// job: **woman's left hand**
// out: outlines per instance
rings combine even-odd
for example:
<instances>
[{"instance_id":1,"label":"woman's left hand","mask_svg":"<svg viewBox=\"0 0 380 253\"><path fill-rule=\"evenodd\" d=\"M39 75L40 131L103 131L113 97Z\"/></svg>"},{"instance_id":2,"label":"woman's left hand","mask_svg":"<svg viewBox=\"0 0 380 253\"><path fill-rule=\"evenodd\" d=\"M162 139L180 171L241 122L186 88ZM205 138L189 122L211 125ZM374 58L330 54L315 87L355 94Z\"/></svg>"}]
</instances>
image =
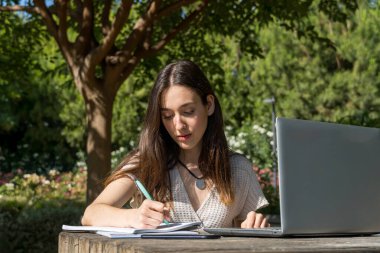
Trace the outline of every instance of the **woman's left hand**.
<instances>
[{"instance_id":1,"label":"woman's left hand","mask_svg":"<svg viewBox=\"0 0 380 253\"><path fill-rule=\"evenodd\" d=\"M263 214L257 213L253 211L252 211L248 213L246 218L241 224L241 228L261 228L268 227L270 226L266 218Z\"/></svg>"}]
</instances>

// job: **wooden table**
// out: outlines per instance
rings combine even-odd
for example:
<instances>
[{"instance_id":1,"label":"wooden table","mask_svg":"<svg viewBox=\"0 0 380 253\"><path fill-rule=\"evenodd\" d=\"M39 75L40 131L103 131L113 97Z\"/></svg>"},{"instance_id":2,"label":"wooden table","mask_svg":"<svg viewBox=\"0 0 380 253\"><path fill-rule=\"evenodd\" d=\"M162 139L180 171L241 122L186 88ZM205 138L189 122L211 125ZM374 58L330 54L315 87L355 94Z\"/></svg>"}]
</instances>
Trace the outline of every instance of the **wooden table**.
<instances>
[{"instance_id":1,"label":"wooden table","mask_svg":"<svg viewBox=\"0 0 380 253\"><path fill-rule=\"evenodd\" d=\"M99 235L87 233L75 233L61 232L59 236L59 253L87 253L91 252L96 253L129 253L131 252L136 253L157 252L168 253L173 252L178 253L195 252L199 253L208 252L218 253L231 252L380 252L380 236L352 237L335 237L313 238L264 238L242 237L224 237L220 239L182 240L137 239L110 239Z\"/></svg>"}]
</instances>

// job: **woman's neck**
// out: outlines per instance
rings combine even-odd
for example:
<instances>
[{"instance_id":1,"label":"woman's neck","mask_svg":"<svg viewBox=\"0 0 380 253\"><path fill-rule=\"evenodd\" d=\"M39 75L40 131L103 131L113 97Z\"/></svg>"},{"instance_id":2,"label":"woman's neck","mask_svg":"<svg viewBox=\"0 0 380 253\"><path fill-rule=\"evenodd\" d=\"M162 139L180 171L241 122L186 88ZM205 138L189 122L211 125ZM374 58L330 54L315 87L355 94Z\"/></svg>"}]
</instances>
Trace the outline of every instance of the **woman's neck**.
<instances>
[{"instance_id":1,"label":"woman's neck","mask_svg":"<svg viewBox=\"0 0 380 253\"><path fill-rule=\"evenodd\" d=\"M181 150L181 152L179 158L184 164L189 165L196 165L197 167L198 163L200 154L200 150Z\"/></svg>"}]
</instances>

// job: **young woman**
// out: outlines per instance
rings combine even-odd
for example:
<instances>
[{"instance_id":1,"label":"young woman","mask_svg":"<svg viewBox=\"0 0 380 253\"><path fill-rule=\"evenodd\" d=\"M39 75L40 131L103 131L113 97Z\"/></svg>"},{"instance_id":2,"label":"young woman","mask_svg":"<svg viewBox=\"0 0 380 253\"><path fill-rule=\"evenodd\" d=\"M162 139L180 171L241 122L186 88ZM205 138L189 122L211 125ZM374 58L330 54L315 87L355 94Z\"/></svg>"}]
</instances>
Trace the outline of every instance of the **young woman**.
<instances>
[{"instance_id":1,"label":"young woman","mask_svg":"<svg viewBox=\"0 0 380 253\"><path fill-rule=\"evenodd\" d=\"M198 66L190 61L179 61L166 66L159 74L150 95L146 116L140 138L138 148L126 157L106 181L106 187L93 203L86 208L82 221L82 225L111 226L141 228L155 228L166 219L173 222L181 222L202 221L205 227L225 227L240 226L244 228L269 226L266 217L254 211L268 204L261 190L251 163L243 156L229 150L223 128L223 120L221 108L208 80ZM142 199L141 195L130 176L130 173L144 184L155 200ZM129 201L132 208L121 208Z\"/></svg>"}]
</instances>

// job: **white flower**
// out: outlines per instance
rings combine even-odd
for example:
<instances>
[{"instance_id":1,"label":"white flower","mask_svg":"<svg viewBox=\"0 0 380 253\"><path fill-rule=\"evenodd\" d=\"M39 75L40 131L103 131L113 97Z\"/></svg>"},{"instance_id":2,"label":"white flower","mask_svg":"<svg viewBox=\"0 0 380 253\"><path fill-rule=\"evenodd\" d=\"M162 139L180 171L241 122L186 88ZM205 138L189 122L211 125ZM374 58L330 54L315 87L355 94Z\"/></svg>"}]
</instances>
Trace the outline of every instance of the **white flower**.
<instances>
[{"instance_id":1,"label":"white flower","mask_svg":"<svg viewBox=\"0 0 380 253\"><path fill-rule=\"evenodd\" d=\"M13 190L14 188L14 184L12 183L6 183L5 185L8 190Z\"/></svg>"},{"instance_id":2,"label":"white flower","mask_svg":"<svg viewBox=\"0 0 380 253\"><path fill-rule=\"evenodd\" d=\"M28 181L34 184L38 184L40 182L40 178L36 173L32 173L34 174L31 174L28 180L30 180Z\"/></svg>"},{"instance_id":3,"label":"white flower","mask_svg":"<svg viewBox=\"0 0 380 253\"><path fill-rule=\"evenodd\" d=\"M24 174L23 177L25 179L27 179L31 177L31 174Z\"/></svg>"},{"instance_id":4,"label":"white flower","mask_svg":"<svg viewBox=\"0 0 380 253\"><path fill-rule=\"evenodd\" d=\"M43 185L49 185L50 183L50 181L46 179L43 179L42 182Z\"/></svg>"},{"instance_id":5,"label":"white flower","mask_svg":"<svg viewBox=\"0 0 380 253\"><path fill-rule=\"evenodd\" d=\"M81 161L78 161L76 165L79 167L85 167L86 166L85 162Z\"/></svg>"},{"instance_id":6,"label":"white flower","mask_svg":"<svg viewBox=\"0 0 380 253\"><path fill-rule=\"evenodd\" d=\"M269 131L266 133L268 137L272 138L273 136L273 132Z\"/></svg>"},{"instance_id":7,"label":"white flower","mask_svg":"<svg viewBox=\"0 0 380 253\"><path fill-rule=\"evenodd\" d=\"M58 175L60 173L55 169L51 169L53 170L49 170L48 175L49 173L49 176L53 177Z\"/></svg>"},{"instance_id":8,"label":"white flower","mask_svg":"<svg viewBox=\"0 0 380 253\"><path fill-rule=\"evenodd\" d=\"M266 129L257 125L254 125L253 128L253 130L260 133L261 134L265 134L267 132Z\"/></svg>"}]
</instances>

